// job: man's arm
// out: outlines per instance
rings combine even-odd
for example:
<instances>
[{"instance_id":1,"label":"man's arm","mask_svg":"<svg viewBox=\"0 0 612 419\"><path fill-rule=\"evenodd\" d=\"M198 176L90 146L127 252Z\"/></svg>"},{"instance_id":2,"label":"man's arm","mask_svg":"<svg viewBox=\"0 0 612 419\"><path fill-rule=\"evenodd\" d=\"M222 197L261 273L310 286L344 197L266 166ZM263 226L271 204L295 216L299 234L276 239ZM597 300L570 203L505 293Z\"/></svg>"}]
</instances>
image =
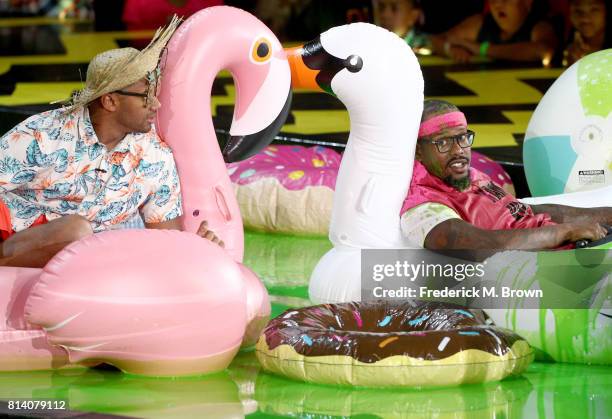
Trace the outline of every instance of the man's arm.
<instances>
[{"instance_id":1,"label":"man's arm","mask_svg":"<svg viewBox=\"0 0 612 419\"><path fill-rule=\"evenodd\" d=\"M534 61L547 59L550 60L554 52L557 43L556 36L552 27L547 22L540 22L533 28L531 40L527 42L521 42L506 44L490 44L487 51L487 56L491 58L497 59L517 61ZM451 40L451 43L464 48L476 56L480 54L481 44L471 39L459 38Z\"/></svg>"},{"instance_id":2,"label":"man's arm","mask_svg":"<svg viewBox=\"0 0 612 419\"><path fill-rule=\"evenodd\" d=\"M568 206L553 204L544 204L540 205L530 205L535 214L542 213L549 214L552 220L557 223L578 222L586 222L599 223L608 225L612 225L612 208L608 207L586 208L579 208Z\"/></svg>"},{"instance_id":3,"label":"man's arm","mask_svg":"<svg viewBox=\"0 0 612 419\"><path fill-rule=\"evenodd\" d=\"M600 224L589 222L580 222L566 223L530 229L500 230L486 230L478 228L460 219L452 219L443 222L434 227L428 234L425 241L425 248L433 250L536 250L556 248L567 242L573 242L583 239L595 241L605 237L606 231Z\"/></svg>"},{"instance_id":4,"label":"man's arm","mask_svg":"<svg viewBox=\"0 0 612 419\"><path fill-rule=\"evenodd\" d=\"M533 28L530 42L523 42L511 44L503 44L491 45L488 50L488 56L492 58L520 61L527 61L551 59L557 45L557 40L554 30L550 24L546 22L540 22Z\"/></svg>"},{"instance_id":5,"label":"man's arm","mask_svg":"<svg viewBox=\"0 0 612 419\"><path fill-rule=\"evenodd\" d=\"M148 229L161 229L178 230L182 230L182 226L181 217L178 217L173 219L166 221L155 223L145 223L145 227Z\"/></svg>"},{"instance_id":6,"label":"man's arm","mask_svg":"<svg viewBox=\"0 0 612 419\"><path fill-rule=\"evenodd\" d=\"M456 46L454 41L458 39L463 39L475 41L482 25L483 19L482 14L476 14L467 18L443 34L430 35L430 40L432 45L432 49L435 54L442 56L448 56L456 61L467 62L473 54L462 47Z\"/></svg>"}]
</instances>

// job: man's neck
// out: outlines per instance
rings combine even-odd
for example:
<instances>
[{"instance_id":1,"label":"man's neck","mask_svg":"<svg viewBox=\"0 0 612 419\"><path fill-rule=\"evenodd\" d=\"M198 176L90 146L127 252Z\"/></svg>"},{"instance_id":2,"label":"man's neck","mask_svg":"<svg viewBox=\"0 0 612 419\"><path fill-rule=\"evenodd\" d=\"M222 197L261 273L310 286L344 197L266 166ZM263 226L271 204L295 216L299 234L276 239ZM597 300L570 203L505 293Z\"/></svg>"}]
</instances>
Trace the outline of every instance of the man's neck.
<instances>
[{"instance_id":1,"label":"man's neck","mask_svg":"<svg viewBox=\"0 0 612 419\"><path fill-rule=\"evenodd\" d=\"M107 150L113 150L125 136L128 133L120 127L105 118L100 113L93 111L90 107L90 119L98 140L102 144L106 146Z\"/></svg>"}]
</instances>

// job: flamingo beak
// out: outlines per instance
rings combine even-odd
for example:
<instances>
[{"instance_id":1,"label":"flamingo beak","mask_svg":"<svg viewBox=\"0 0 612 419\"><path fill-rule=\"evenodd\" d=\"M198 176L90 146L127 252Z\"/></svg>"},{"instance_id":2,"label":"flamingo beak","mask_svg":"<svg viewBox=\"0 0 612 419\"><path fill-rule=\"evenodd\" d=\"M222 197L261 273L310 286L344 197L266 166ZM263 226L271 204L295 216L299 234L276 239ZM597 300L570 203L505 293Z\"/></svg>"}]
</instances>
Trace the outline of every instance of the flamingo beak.
<instances>
[{"instance_id":1,"label":"flamingo beak","mask_svg":"<svg viewBox=\"0 0 612 419\"><path fill-rule=\"evenodd\" d=\"M274 138L285 122L290 111L292 96L290 89L284 104L280 112L273 122L259 132L247 135L232 135L228 134L228 138L222 152L225 163L230 163L246 159L256 154L261 151L274 140Z\"/></svg>"}]
</instances>

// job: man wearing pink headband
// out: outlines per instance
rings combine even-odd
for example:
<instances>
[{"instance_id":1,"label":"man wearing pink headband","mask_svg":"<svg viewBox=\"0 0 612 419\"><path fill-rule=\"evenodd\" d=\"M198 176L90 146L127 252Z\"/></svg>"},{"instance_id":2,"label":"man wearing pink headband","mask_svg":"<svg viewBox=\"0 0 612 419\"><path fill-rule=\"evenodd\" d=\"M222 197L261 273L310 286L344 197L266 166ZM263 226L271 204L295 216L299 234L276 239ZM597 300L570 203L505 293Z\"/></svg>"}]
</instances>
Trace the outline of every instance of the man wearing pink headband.
<instances>
[{"instance_id":1,"label":"man wearing pink headband","mask_svg":"<svg viewBox=\"0 0 612 419\"><path fill-rule=\"evenodd\" d=\"M532 249L554 249L582 239L594 241L606 237L607 231L603 224L612 225L612 208L581 209L557 205L546 205L530 206L519 201L494 184L488 176L470 167L471 148L476 133L469 130L465 116L457 107L447 102L436 100L426 100L418 138L413 176L409 192L401 211L401 225L403 234L417 246L429 249Z\"/></svg>"}]
</instances>

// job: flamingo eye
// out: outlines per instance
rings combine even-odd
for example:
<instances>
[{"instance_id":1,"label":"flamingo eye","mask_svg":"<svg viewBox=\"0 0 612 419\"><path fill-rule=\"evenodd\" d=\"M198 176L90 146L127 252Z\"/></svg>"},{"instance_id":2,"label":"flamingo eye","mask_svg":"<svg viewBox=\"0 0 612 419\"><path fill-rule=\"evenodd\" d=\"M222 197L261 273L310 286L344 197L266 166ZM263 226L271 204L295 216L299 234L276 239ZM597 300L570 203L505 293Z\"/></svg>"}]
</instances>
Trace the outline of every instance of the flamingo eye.
<instances>
[{"instance_id":1,"label":"flamingo eye","mask_svg":"<svg viewBox=\"0 0 612 419\"><path fill-rule=\"evenodd\" d=\"M271 56L272 52L272 47L270 41L264 38L260 38L255 41L251 50L251 59L256 63L263 63L269 60Z\"/></svg>"}]
</instances>

